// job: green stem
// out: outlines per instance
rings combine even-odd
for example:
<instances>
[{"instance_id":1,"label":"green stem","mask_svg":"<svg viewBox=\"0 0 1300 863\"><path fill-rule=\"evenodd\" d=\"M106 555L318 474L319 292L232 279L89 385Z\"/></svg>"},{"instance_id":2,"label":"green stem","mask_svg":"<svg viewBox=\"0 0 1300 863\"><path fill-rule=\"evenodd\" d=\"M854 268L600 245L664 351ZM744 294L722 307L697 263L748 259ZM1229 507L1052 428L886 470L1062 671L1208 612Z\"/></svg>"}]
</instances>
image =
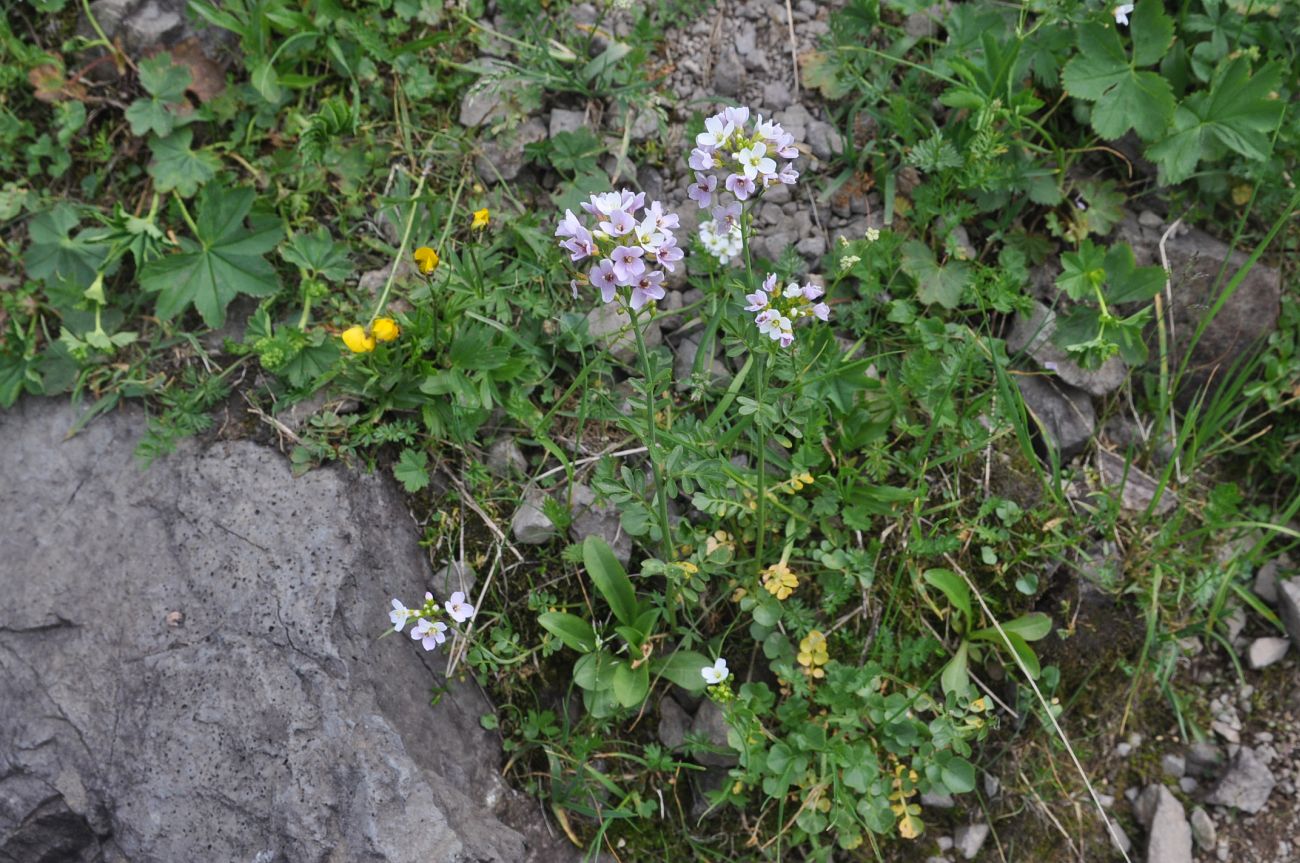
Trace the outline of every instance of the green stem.
<instances>
[{"instance_id":1,"label":"green stem","mask_svg":"<svg viewBox=\"0 0 1300 863\"><path fill-rule=\"evenodd\" d=\"M195 238L199 240L199 232L195 223L185 204L183 199L177 191L174 189L172 193L178 205L183 218Z\"/></svg>"},{"instance_id":2,"label":"green stem","mask_svg":"<svg viewBox=\"0 0 1300 863\"><path fill-rule=\"evenodd\" d=\"M760 573L764 567L764 550L766 527L765 517L766 513L766 457L767 439L764 418L764 402L768 369L766 352L760 350L755 378L755 398L757 410L754 415L757 433L757 464L756 487L757 498L756 513L756 565Z\"/></svg>"},{"instance_id":3,"label":"green stem","mask_svg":"<svg viewBox=\"0 0 1300 863\"><path fill-rule=\"evenodd\" d=\"M428 171L422 170L416 188L411 198L411 206L409 211L399 247L383 290L377 303L366 325L367 332L385 306L393 285L402 260L404 259L412 231L416 213L419 208L419 200L426 182Z\"/></svg>"},{"instance_id":4,"label":"green stem","mask_svg":"<svg viewBox=\"0 0 1300 863\"><path fill-rule=\"evenodd\" d=\"M657 501L657 513L661 531L661 553L663 561L667 563L673 561L673 547L667 507L667 492L662 473L660 456L657 444L657 426L655 418L656 388L649 360L649 355L639 321L639 312L628 304L628 309L645 380L647 440L648 451L655 483L655 494ZM676 590L670 578L668 582L667 603L670 623L675 623Z\"/></svg>"}]
</instances>

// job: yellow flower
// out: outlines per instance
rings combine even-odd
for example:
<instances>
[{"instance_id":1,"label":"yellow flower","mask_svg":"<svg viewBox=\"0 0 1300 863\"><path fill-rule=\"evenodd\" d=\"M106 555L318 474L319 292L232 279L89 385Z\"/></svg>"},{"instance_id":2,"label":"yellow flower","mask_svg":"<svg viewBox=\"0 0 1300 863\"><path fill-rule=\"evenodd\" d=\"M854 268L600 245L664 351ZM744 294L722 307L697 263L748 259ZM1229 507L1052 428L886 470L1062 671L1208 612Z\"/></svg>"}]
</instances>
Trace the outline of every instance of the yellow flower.
<instances>
[{"instance_id":1,"label":"yellow flower","mask_svg":"<svg viewBox=\"0 0 1300 863\"><path fill-rule=\"evenodd\" d=\"M354 353L362 353L374 351L376 344L375 338L367 333L365 329L358 325L354 325L343 332L341 338L348 349Z\"/></svg>"},{"instance_id":2,"label":"yellow flower","mask_svg":"<svg viewBox=\"0 0 1300 863\"><path fill-rule=\"evenodd\" d=\"M789 597L798 585L798 579L785 562L781 561L763 570L763 585L765 589L779 600L783 600Z\"/></svg>"},{"instance_id":3,"label":"yellow flower","mask_svg":"<svg viewBox=\"0 0 1300 863\"><path fill-rule=\"evenodd\" d=\"M372 325L372 332L374 337L380 341L385 342L390 342L396 340L400 334L400 327L392 318L382 317L376 319Z\"/></svg>"},{"instance_id":4,"label":"yellow flower","mask_svg":"<svg viewBox=\"0 0 1300 863\"><path fill-rule=\"evenodd\" d=\"M489 209L485 207L474 212L471 229L478 230L488 226L490 218L490 214Z\"/></svg>"},{"instance_id":5,"label":"yellow flower","mask_svg":"<svg viewBox=\"0 0 1300 863\"><path fill-rule=\"evenodd\" d=\"M431 247L423 246L416 249L413 253L413 257L421 273L427 275L431 274L435 271L439 264L439 256Z\"/></svg>"},{"instance_id":6,"label":"yellow flower","mask_svg":"<svg viewBox=\"0 0 1300 863\"><path fill-rule=\"evenodd\" d=\"M800 643L797 658L798 663L805 667L805 673L814 678L821 678L825 676L825 672L821 667L829 661L826 637L818 630L812 630Z\"/></svg>"}]
</instances>

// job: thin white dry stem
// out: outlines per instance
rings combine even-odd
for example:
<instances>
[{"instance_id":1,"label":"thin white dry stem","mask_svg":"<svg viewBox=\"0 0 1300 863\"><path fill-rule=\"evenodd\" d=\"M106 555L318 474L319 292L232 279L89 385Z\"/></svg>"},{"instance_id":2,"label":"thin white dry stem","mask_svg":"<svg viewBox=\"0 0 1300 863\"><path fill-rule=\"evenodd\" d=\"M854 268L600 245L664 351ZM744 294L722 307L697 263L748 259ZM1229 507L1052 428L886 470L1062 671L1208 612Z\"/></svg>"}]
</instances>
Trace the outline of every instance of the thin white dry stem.
<instances>
[{"instance_id":1,"label":"thin white dry stem","mask_svg":"<svg viewBox=\"0 0 1300 863\"><path fill-rule=\"evenodd\" d=\"M630 145L630 138L633 115L633 110L630 105L625 113L623 133L618 154L615 160L614 170L610 180L611 186L617 186L622 174L622 171Z\"/></svg>"},{"instance_id":2,"label":"thin white dry stem","mask_svg":"<svg viewBox=\"0 0 1300 863\"><path fill-rule=\"evenodd\" d=\"M501 556L501 542L495 545L496 552L493 562L489 568L479 593L474 604L475 615L470 619L466 625L461 649L456 650L457 643L453 643L453 649L446 674L449 679L453 676L461 658L467 649L478 613L494 575L499 567Z\"/></svg>"},{"instance_id":3,"label":"thin white dry stem","mask_svg":"<svg viewBox=\"0 0 1300 863\"><path fill-rule=\"evenodd\" d=\"M1162 267L1166 275L1165 284L1165 293L1168 310L1169 344L1172 349L1176 339L1171 281L1172 276L1166 249L1166 242L1171 235L1181 224L1181 218L1176 220L1166 229L1159 242L1159 251ZM1172 393L1166 393L1169 400L1169 414L1170 432L1173 439L1177 441L1177 428ZM1181 468L1181 458L1178 447L1175 447L1174 457L1175 475L1180 484L1185 481Z\"/></svg>"},{"instance_id":4,"label":"thin white dry stem","mask_svg":"<svg viewBox=\"0 0 1300 863\"><path fill-rule=\"evenodd\" d=\"M244 392L243 396L249 412L256 416L262 421L276 429L282 440L286 438L295 444L301 444L301 438L290 428L277 418L266 413L262 410L250 399L248 394Z\"/></svg>"},{"instance_id":5,"label":"thin white dry stem","mask_svg":"<svg viewBox=\"0 0 1300 863\"><path fill-rule=\"evenodd\" d=\"M1074 842L1072 838L1042 799L1022 771L1018 771L1018 776L1028 790L1041 811L1060 833L1079 860L1083 861L1082 851ZM1124 858L1128 860L1127 853Z\"/></svg>"},{"instance_id":6,"label":"thin white dry stem","mask_svg":"<svg viewBox=\"0 0 1300 863\"><path fill-rule=\"evenodd\" d=\"M1126 863L1132 863L1131 859L1121 846L1121 841L1087 774L1077 756L1067 736L1059 724L1054 713L1018 653L1013 649L1005 631L986 603L981 593L966 573L950 555L945 555L953 570L961 576L979 603L982 610L994 626L1025 679L1029 684L1054 730L1064 746L1085 785L1097 811L1105 823L1115 846L1119 850Z\"/></svg>"},{"instance_id":7,"label":"thin white dry stem","mask_svg":"<svg viewBox=\"0 0 1300 863\"><path fill-rule=\"evenodd\" d=\"M790 45L793 81L793 95L797 102L800 92L800 80L798 63L797 42L795 35L793 13L791 0L786 0L787 24Z\"/></svg>"},{"instance_id":8,"label":"thin white dry stem","mask_svg":"<svg viewBox=\"0 0 1300 863\"><path fill-rule=\"evenodd\" d=\"M1019 714L997 696L993 692L975 673L968 668L967 673L968 677L976 683L977 687L1016 721L1020 720ZM940 643L944 643L944 638L933 626L928 620L923 620L924 624Z\"/></svg>"},{"instance_id":9,"label":"thin white dry stem","mask_svg":"<svg viewBox=\"0 0 1300 863\"><path fill-rule=\"evenodd\" d=\"M443 472L457 489L466 505L479 516L484 523L496 536L500 542L506 545L519 561L525 560L524 556L509 541L506 535L490 516L479 506L473 497L459 479L443 468Z\"/></svg>"},{"instance_id":10,"label":"thin white dry stem","mask_svg":"<svg viewBox=\"0 0 1300 863\"><path fill-rule=\"evenodd\" d=\"M619 458L648 452L648 447L637 447L613 452L604 452L572 462L572 467L576 468L582 466L608 458ZM544 472L533 478L532 483L535 484L541 480L566 470L564 464Z\"/></svg>"}]
</instances>

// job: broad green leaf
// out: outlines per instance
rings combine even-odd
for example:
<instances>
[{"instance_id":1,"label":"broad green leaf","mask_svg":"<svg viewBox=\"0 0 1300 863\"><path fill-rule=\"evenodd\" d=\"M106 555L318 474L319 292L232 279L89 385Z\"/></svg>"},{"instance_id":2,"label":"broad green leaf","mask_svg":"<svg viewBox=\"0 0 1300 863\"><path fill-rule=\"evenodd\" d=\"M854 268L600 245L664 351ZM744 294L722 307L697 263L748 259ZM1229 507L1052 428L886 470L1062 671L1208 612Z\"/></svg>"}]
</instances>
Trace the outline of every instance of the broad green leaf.
<instances>
[{"instance_id":1,"label":"broad green leaf","mask_svg":"<svg viewBox=\"0 0 1300 863\"><path fill-rule=\"evenodd\" d=\"M1249 159L1265 160L1271 152L1270 137L1285 107L1274 93L1280 85L1281 68L1275 63L1266 64L1252 78L1249 58L1240 56L1219 67L1209 88L1191 95L1178 108L1173 119L1173 134L1149 148L1148 154L1160 167L1162 180L1167 183L1177 183L1191 176L1200 160L1212 156L1216 142Z\"/></svg>"},{"instance_id":2,"label":"broad green leaf","mask_svg":"<svg viewBox=\"0 0 1300 863\"><path fill-rule=\"evenodd\" d=\"M953 606L962 612L965 624L969 625L972 616L969 589L960 576L947 569L929 569L924 572L922 577L925 582L937 588L943 592Z\"/></svg>"},{"instance_id":3,"label":"broad green leaf","mask_svg":"<svg viewBox=\"0 0 1300 863\"><path fill-rule=\"evenodd\" d=\"M1130 18L1130 33L1132 41L1134 66L1142 67L1149 66L1163 59L1174 39L1174 24L1171 18L1164 12L1162 0L1140 0Z\"/></svg>"},{"instance_id":4,"label":"broad green leaf","mask_svg":"<svg viewBox=\"0 0 1300 863\"><path fill-rule=\"evenodd\" d=\"M28 225L29 244L23 259L28 277L35 279L65 281L84 288L93 282L108 253L108 246L92 241L95 233L89 229L78 232L75 237L70 233L80 223L76 210L68 204L60 203L50 210L33 217Z\"/></svg>"},{"instance_id":5,"label":"broad green leaf","mask_svg":"<svg viewBox=\"0 0 1300 863\"><path fill-rule=\"evenodd\" d=\"M175 127L176 116L162 103L156 99L141 98L134 101L125 112L125 117L129 123L133 136L142 137L152 133L163 139L171 134Z\"/></svg>"},{"instance_id":6,"label":"broad green leaf","mask_svg":"<svg viewBox=\"0 0 1300 863\"><path fill-rule=\"evenodd\" d=\"M278 243L281 232L278 224L261 221L250 227L244 226L256 193L249 188L223 190L210 188L197 201L196 239L183 238L180 242L182 251L151 261L142 271L141 284L144 290L158 293L157 312L162 319L170 319L193 304L209 327L220 327L225 321L226 308L235 295L270 296L280 288L273 266L262 256Z\"/></svg>"},{"instance_id":7,"label":"broad green leaf","mask_svg":"<svg viewBox=\"0 0 1300 863\"><path fill-rule=\"evenodd\" d=\"M988 641L1004 648L1009 644L1011 649L1020 659L1032 678L1037 679L1041 670L1037 656L1022 635L1009 629L1004 625L1005 640L996 628L991 627L979 630L970 634L969 639L974 640Z\"/></svg>"},{"instance_id":8,"label":"broad green leaf","mask_svg":"<svg viewBox=\"0 0 1300 863\"><path fill-rule=\"evenodd\" d=\"M347 278L352 272L353 268L348 256L348 248L346 244L334 242L329 229L322 226L312 233L299 233L282 246L279 251L282 258L289 263L315 274L330 281L337 282Z\"/></svg>"},{"instance_id":9,"label":"broad green leaf","mask_svg":"<svg viewBox=\"0 0 1300 863\"><path fill-rule=\"evenodd\" d=\"M1161 266L1137 267L1133 251L1127 243L1119 243L1110 248L1105 257L1105 268L1108 285L1105 294L1108 302L1113 303L1135 302L1149 300L1163 289L1167 275Z\"/></svg>"},{"instance_id":10,"label":"broad green leaf","mask_svg":"<svg viewBox=\"0 0 1300 863\"><path fill-rule=\"evenodd\" d=\"M139 62L139 80L144 89L158 101L166 103L176 103L184 100L186 90L190 85L192 79L190 69L185 65L175 63L169 53L163 52Z\"/></svg>"},{"instance_id":11,"label":"broad green leaf","mask_svg":"<svg viewBox=\"0 0 1300 863\"><path fill-rule=\"evenodd\" d=\"M628 708L639 706L649 692L649 673L648 666L644 663L634 669L625 661L620 661L615 665L613 677L613 690L615 698L621 706Z\"/></svg>"},{"instance_id":12,"label":"broad green leaf","mask_svg":"<svg viewBox=\"0 0 1300 863\"><path fill-rule=\"evenodd\" d=\"M250 71L250 81L255 89L260 93L265 100L273 105L278 105L283 97L283 89L273 63L268 59L256 63Z\"/></svg>"},{"instance_id":13,"label":"broad green leaf","mask_svg":"<svg viewBox=\"0 0 1300 863\"><path fill-rule=\"evenodd\" d=\"M1036 641L1042 639L1050 632L1052 627L1051 618L1046 614L1039 612L1033 612L1021 616L1002 624L1004 630L1009 633L1015 633L1026 641Z\"/></svg>"},{"instance_id":14,"label":"broad green leaf","mask_svg":"<svg viewBox=\"0 0 1300 863\"><path fill-rule=\"evenodd\" d=\"M428 468L428 456L424 451L407 448L402 451L397 463L393 467L394 476L404 487L408 493L416 493L429 485L430 479Z\"/></svg>"},{"instance_id":15,"label":"broad green leaf","mask_svg":"<svg viewBox=\"0 0 1300 863\"><path fill-rule=\"evenodd\" d=\"M1172 24L1157 7L1156 0L1143 0L1136 15L1142 15L1140 28L1135 15L1133 30L1135 52L1132 61L1124 49L1116 29L1089 22L1079 27L1077 39L1078 55L1065 65L1061 81L1069 95L1095 103L1092 115L1092 125L1100 136L1114 140L1132 128L1145 140L1154 139L1165 131L1174 112L1176 103L1169 83L1155 72L1139 71L1137 67L1149 65L1162 57L1172 36ZM1140 41L1139 33L1144 34L1145 44Z\"/></svg>"},{"instance_id":16,"label":"broad green leaf","mask_svg":"<svg viewBox=\"0 0 1300 863\"><path fill-rule=\"evenodd\" d=\"M940 266L930 248L918 240L911 240L903 245L901 266L903 271L917 281L917 299L928 304L937 303L947 309L954 309L960 304L963 292L971 281L970 265L961 261L951 261Z\"/></svg>"},{"instance_id":17,"label":"broad green leaf","mask_svg":"<svg viewBox=\"0 0 1300 863\"><path fill-rule=\"evenodd\" d=\"M620 622L628 626L634 626L639 612L633 586L626 572L605 540L599 536L589 535L583 542L583 559L587 572L596 587L604 597Z\"/></svg>"},{"instance_id":18,"label":"broad green leaf","mask_svg":"<svg viewBox=\"0 0 1300 863\"><path fill-rule=\"evenodd\" d=\"M572 614L561 612L544 612L538 616L538 623L568 647L582 653L590 653L596 649L596 635L591 625L585 620Z\"/></svg>"},{"instance_id":19,"label":"broad green leaf","mask_svg":"<svg viewBox=\"0 0 1300 863\"><path fill-rule=\"evenodd\" d=\"M967 642L963 641L957 651L943 669L940 680L944 692L960 695L965 694L969 688L968 657L969 650Z\"/></svg>"},{"instance_id":20,"label":"broad green leaf","mask_svg":"<svg viewBox=\"0 0 1300 863\"><path fill-rule=\"evenodd\" d=\"M652 662L652 672L689 691L696 692L704 690L707 684L701 674L701 669L713 665L706 657L695 651L680 650L668 656Z\"/></svg>"},{"instance_id":21,"label":"broad green leaf","mask_svg":"<svg viewBox=\"0 0 1300 863\"><path fill-rule=\"evenodd\" d=\"M199 187L213 178L220 165L218 158L206 149L195 151L191 147L194 132L189 128L182 128L165 137L154 136L150 138L150 147L153 157L147 168L149 174L154 178L156 190L162 194L175 190L183 197L191 197L198 191Z\"/></svg>"},{"instance_id":22,"label":"broad green leaf","mask_svg":"<svg viewBox=\"0 0 1300 863\"><path fill-rule=\"evenodd\" d=\"M1077 252L1066 252L1061 255L1062 274L1056 279L1056 285L1067 293L1070 298L1076 301L1095 300L1095 290L1103 285L1106 279L1105 262L1105 252L1089 240L1084 239Z\"/></svg>"},{"instance_id":23,"label":"broad green leaf","mask_svg":"<svg viewBox=\"0 0 1300 863\"><path fill-rule=\"evenodd\" d=\"M940 767L943 784L951 794L961 794L968 793L975 788L975 769L969 761L945 752Z\"/></svg>"}]
</instances>

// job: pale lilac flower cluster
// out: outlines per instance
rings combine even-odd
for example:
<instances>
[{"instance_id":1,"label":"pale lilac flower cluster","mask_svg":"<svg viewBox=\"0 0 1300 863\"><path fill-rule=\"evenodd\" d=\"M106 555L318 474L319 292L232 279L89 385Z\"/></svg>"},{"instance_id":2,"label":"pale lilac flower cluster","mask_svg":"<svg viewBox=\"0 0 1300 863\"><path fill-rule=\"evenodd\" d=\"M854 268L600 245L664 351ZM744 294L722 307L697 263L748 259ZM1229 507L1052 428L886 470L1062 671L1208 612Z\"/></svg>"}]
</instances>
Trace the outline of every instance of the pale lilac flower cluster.
<instances>
[{"instance_id":1,"label":"pale lilac flower cluster","mask_svg":"<svg viewBox=\"0 0 1300 863\"><path fill-rule=\"evenodd\" d=\"M729 230L723 230L715 220L708 220L699 225L699 238L706 251L724 264L728 264L743 251L743 243L740 227L738 223L732 225Z\"/></svg>"},{"instance_id":2,"label":"pale lilac flower cluster","mask_svg":"<svg viewBox=\"0 0 1300 863\"><path fill-rule=\"evenodd\" d=\"M673 233L679 226L678 215L664 212L660 201L645 205L645 193L633 193L625 189L591 196L580 207L596 221L592 228L568 209L554 234L575 263L591 258L596 260L584 279L601 291L603 302L610 302L625 288L632 309L640 309L650 301L664 298L664 269L671 273L684 256ZM579 280L575 279L570 283L576 297Z\"/></svg>"},{"instance_id":3,"label":"pale lilac flower cluster","mask_svg":"<svg viewBox=\"0 0 1300 863\"><path fill-rule=\"evenodd\" d=\"M777 275L771 273L764 281L762 288L745 296L748 303L744 310L757 313L754 320L760 332L774 341L778 341L783 348L790 346L794 340L793 325L802 318L814 317L822 321L829 321L830 307L821 300L824 290L813 284L800 285L793 282L783 289L777 289Z\"/></svg>"},{"instance_id":4,"label":"pale lilac flower cluster","mask_svg":"<svg viewBox=\"0 0 1300 863\"><path fill-rule=\"evenodd\" d=\"M757 116L752 129L746 128L750 117L749 108L729 108L705 120L705 131L697 135L696 144L689 157L689 164L695 173L687 194L702 209L714 206L714 217L720 225L728 220L720 211L727 196L742 203L775 183L794 184L800 176L793 166L793 160L800 156L793 137L776 122ZM785 161L778 166L777 158Z\"/></svg>"},{"instance_id":5,"label":"pale lilac flower cluster","mask_svg":"<svg viewBox=\"0 0 1300 863\"><path fill-rule=\"evenodd\" d=\"M388 613L394 632L401 632L408 621L416 620L410 635L413 640L420 641L425 651L432 651L445 642L448 629L447 624L438 619L445 613L456 624L465 623L474 616L475 608L467 602L464 592L455 591L440 608L431 593L426 592L424 604L417 608L407 608L396 597L392 601L392 610Z\"/></svg>"}]
</instances>

